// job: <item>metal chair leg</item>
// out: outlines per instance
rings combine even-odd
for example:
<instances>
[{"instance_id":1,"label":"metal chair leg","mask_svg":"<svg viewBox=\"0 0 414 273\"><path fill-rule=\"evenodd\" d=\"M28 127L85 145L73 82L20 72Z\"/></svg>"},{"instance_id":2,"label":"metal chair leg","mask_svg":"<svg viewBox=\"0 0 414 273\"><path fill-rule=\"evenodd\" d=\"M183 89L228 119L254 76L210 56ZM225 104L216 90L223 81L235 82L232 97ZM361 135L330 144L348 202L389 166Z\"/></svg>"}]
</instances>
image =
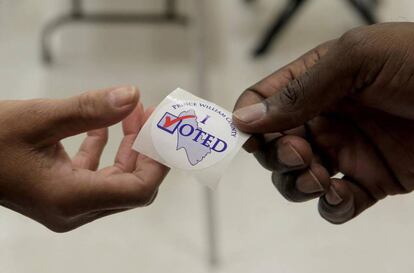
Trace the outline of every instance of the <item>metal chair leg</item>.
<instances>
[{"instance_id":1,"label":"metal chair leg","mask_svg":"<svg viewBox=\"0 0 414 273\"><path fill-rule=\"evenodd\" d=\"M378 22L378 21L372 10L372 7L375 2L371 3L363 2L359 0L348 0L352 7L354 7L356 10L360 15L364 21L368 24L374 24Z\"/></svg>"},{"instance_id":2,"label":"metal chair leg","mask_svg":"<svg viewBox=\"0 0 414 273\"><path fill-rule=\"evenodd\" d=\"M254 56L257 57L262 55L266 53L274 39L276 39L279 34L282 30L298 11L300 7L302 7L306 0L288 0L287 4L283 11L282 11L274 22L266 32L259 44L254 51Z\"/></svg>"},{"instance_id":3,"label":"metal chair leg","mask_svg":"<svg viewBox=\"0 0 414 273\"><path fill-rule=\"evenodd\" d=\"M292 18L294 14L296 14L300 7L302 7L306 0L288 0L288 4L268 30L256 48L254 52L254 56L257 57L262 55L266 53L274 39L276 39L279 34L286 25ZM372 10L378 3L378 0L348 0L352 7L357 11L364 21L368 24L374 24L378 22L377 18Z\"/></svg>"}]
</instances>

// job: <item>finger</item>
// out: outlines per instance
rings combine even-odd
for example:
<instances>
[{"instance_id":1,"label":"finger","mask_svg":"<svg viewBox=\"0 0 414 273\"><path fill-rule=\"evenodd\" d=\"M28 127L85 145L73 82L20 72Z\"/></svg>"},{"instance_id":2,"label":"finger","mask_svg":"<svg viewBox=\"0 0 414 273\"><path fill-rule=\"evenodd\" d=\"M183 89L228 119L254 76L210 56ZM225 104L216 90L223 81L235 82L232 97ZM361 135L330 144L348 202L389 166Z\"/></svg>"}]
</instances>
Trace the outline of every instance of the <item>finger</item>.
<instances>
[{"instance_id":1,"label":"finger","mask_svg":"<svg viewBox=\"0 0 414 273\"><path fill-rule=\"evenodd\" d=\"M124 172L124 168L122 167L117 166L117 164L116 164L113 166L107 167L99 171L101 173L105 175L118 174ZM143 115L143 119L141 123L142 123L139 129L138 130L142 127L154 110L154 107L148 107L150 108L146 109ZM137 167L139 163L138 159L139 153L135 153L135 151L132 151L133 154L137 156L137 157L134 163L135 168ZM136 111L141 111L139 107ZM129 172L130 170L130 165L128 168ZM133 160L129 161L127 162L133 162L131 161Z\"/></svg>"},{"instance_id":2,"label":"finger","mask_svg":"<svg viewBox=\"0 0 414 273\"><path fill-rule=\"evenodd\" d=\"M265 149L264 166L269 169L278 171L273 174L274 184L285 197L292 201L304 201L319 196L313 192L321 193L326 191L331 173L324 165L329 162L328 166L347 175L348 179L354 181L359 190L364 191L369 200L377 201L390 194L398 193L398 185L387 167L378 155L375 149L361 133L351 124L337 116L315 118L308 124L309 132L305 134L311 139L313 148L321 154L312 154L305 139L295 136L286 136L278 139L276 147ZM302 171L290 171L296 169L287 167L285 156L279 156L285 142L294 146L294 150L290 151L290 155L299 155L307 164L312 157L310 173ZM331 189L330 197L335 196ZM304 133L296 132L302 135Z\"/></svg>"},{"instance_id":3,"label":"finger","mask_svg":"<svg viewBox=\"0 0 414 273\"><path fill-rule=\"evenodd\" d=\"M301 202L310 200L321 196L329 189L330 181L329 173L326 170L322 165L316 163L312 163L309 167L303 170L295 171L291 171L287 173L273 172L272 175L272 179L273 183L280 193L288 200L294 202Z\"/></svg>"},{"instance_id":4,"label":"finger","mask_svg":"<svg viewBox=\"0 0 414 273\"><path fill-rule=\"evenodd\" d=\"M300 126L290 130L285 131L281 133L275 132L276 133L257 134L253 134L253 136L248 139L243 146L243 147L247 152L252 153L264 147L267 143L284 135L294 135L302 137L305 137L305 130L304 126Z\"/></svg>"},{"instance_id":5,"label":"finger","mask_svg":"<svg viewBox=\"0 0 414 273\"><path fill-rule=\"evenodd\" d=\"M303 74L317 63L324 56L325 56L332 46L332 45L336 43L336 39L322 44L304 54L289 64L276 71L255 84L251 87L244 91L237 101L233 111L235 111L239 109L262 101L262 100L272 96L276 93L281 91L288 83Z\"/></svg>"},{"instance_id":6,"label":"finger","mask_svg":"<svg viewBox=\"0 0 414 273\"><path fill-rule=\"evenodd\" d=\"M309 144L305 139L297 136L290 135L281 137L269 143L265 147L255 154L261 164L266 168L273 171L272 178L273 183L282 195L288 200L296 202L300 202L312 199L321 196L329 187L330 178L328 173L325 168L316 161ZM290 132L295 134L304 135L299 128Z\"/></svg>"},{"instance_id":7,"label":"finger","mask_svg":"<svg viewBox=\"0 0 414 273\"><path fill-rule=\"evenodd\" d=\"M278 132L296 127L303 124L345 96L352 90L353 79L358 70L358 60L350 61L349 50L338 42L333 44L328 52L322 57L317 48L312 53L320 58L310 67L305 67L296 75L290 76L290 81L281 88L279 84L274 84L274 82L279 80L281 72L264 79L262 82L254 87L254 93L262 95L265 99L259 102L237 110L233 116L236 126L244 131L254 133ZM283 70L289 71L299 62L305 62L300 59ZM253 101L251 94L249 100ZM269 94L273 94L270 96L265 96Z\"/></svg>"},{"instance_id":8,"label":"finger","mask_svg":"<svg viewBox=\"0 0 414 273\"><path fill-rule=\"evenodd\" d=\"M358 181L360 187L376 200L382 199L391 194L402 193L401 186L396 179L386 161L385 162L375 143L372 142L372 138L368 137L362 128L355 128L356 121L348 121L338 117L330 117L326 116L316 118L308 123L313 139L312 144L319 152L324 154L324 161L329 163L336 170L344 174L354 181Z\"/></svg>"},{"instance_id":9,"label":"finger","mask_svg":"<svg viewBox=\"0 0 414 273\"><path fill-rule=\"evenodd\" d=\"M331 46L336 41L329 41L308 52L296 60L275 72L246 90L242 94L237 101L234 108L235 114L233 117L234 122L240 129L244 130L244 125L237 116L241 112L237 110L260 103L267 98L277 94L293 80L300 76L317 63L322 56L324 56ZM246 151L253 152L263 145L264 139L261 134L254 134L243 146ZM254 133L251 129L249 132Z\"/></svg>"},{"instance_id":10,"label":"finger","mask_svg":"<svg viewBox=\"0 0 414 273\"><path fill-rule=\"evenodd\" d=\"M344 120L339 117L331 116L326 116L317 118L308 123L312 136L312 145L319 151L325 154L325 160L331 162L335 169L346 175L343 179L333 179L330 188L325 197L321 198L319 202L319 209L321 216L333 223L343 223L353 218L379 200L391 194L395 194L401 192L401 188L395 178L377 150L374 144L365 136L363 131L353 126L358 123Z\"/></svg>"},{"instance_id":11,"label":"finger","mask_svg":"<svg viewBox=\"0 0 414 273\"><path fill-rule=\"evenodd\" d=\"M128 184L126 185L125 196L119 196L120 207L131 207L142 206L150 204L153 200L157 192L160 185L167 174L169 170L169 168L155 161L150 158L140 154L137 161L137 167L130 178L131 182L130 188L128 190Z\"/></svg>"},{"instance_id":12,"label":"finger","mask_svg":"<svg viewBox=\"0 0 414 273\"><path fill-rule=\"evenodd\" d=\"M135 171L133 172L136 177L142 181L147 181L147 184L157 189L165 177L168 173L170 169L164 165L140 153L137 160L137 165Z\"/></svg>"},{"instance_id":13,"label":"finger","mask_svg":"<svg viewBox=\"0 0 414 273\"><path fill-rule=\"evenodd\" d=\"M148 107L145 111L145 118L144 123L149 119L150 115L154 112L155 108L154 106L152 106Z\"/></svg>"},{"instance_id":14,"label":"finger","mask_svg":"<svg viewBox=\"0 0 414 273\"><path fill-rule=\"evenodd\" d=\"M89 131L78 152L74 157L72 161L72 165L76 168L80 168L84 169L95 170L98 168L100 159L101 156L108 139L108 129L106 128L90 131Z\"/></svg>"},{"instance_id":15,"label":"finger","mask_svg":"<svg viewBox=\"0 0 414 273\"><path fill-rule=\"evenodd\" d=\"M90 91L78 96L66 99L56 100L43 100L33 103L27 102L28 105L27 110L33 114L35 121L31 118L24 122L27 122L26 130L30 137L29 139L45 144L55 143L66 137L78 134L87 131L107 127L120 121L126 117L135 107L139 99L139 93L135 87L127 87L115 88L96 91Z\"/></svg>"},{"instance_id":16,"label":"finger","mask_svg":"<svg viewBox=\"0 0 414 273\"><path fill-rule=\"evenodd\" d=\"M353 180L348 177L344 177L343 179L332 179L331 186L327 194L319 199L318 209L321 216L328 221L334 224L342 224L352 219L377 202L368 193L358 186L358 182L350 182Z\"/></svg>"},{"instance_id":17,"label":"finger","mask_svg":"<svg viewBox=\"0 0 414 273\"><path fill-rule=\"evenodd\" d=\"M261 149L254 154L263 167L271 171L275 171L283 173L295 170L298 170L307 168L311 162L313 156L311 147L307 141L300 137L288 135L290 136L283 136L268 143Z\"/></svg>"},{"instance_id":18,"label":"finger","mask_svg":"<svg viewBox=\"0 0 414 273\"><path fill-rule=\"evenodd\" d=\"M124 136L122 140L117 154L115 160L114 166L124 172L131 172L135 169L138 153L132 149L133 142L136 140L137 135L143 124L145 117L143 106L140 102L134 110L122 123L123 130Z\"/></svg>"}]
</instances>

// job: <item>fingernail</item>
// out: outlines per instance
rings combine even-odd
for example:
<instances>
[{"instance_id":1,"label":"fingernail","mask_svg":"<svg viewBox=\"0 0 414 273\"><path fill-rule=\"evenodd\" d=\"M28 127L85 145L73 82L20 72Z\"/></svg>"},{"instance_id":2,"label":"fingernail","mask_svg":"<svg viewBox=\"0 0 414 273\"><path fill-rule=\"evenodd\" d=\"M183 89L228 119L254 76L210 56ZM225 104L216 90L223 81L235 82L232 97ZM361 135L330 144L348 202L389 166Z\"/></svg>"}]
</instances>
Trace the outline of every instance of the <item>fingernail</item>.
<instances>
[{"instance_id":1,"label":"fingernail","mask_svg":"<svg viewBox=\"0 0 414 273\"><path fill-rule=\"evenodd\" d=\"M109 93L109 100L111 104L115 107L120 107L128 105L134 102L135 97L137 92L135 87L131 86L127 86L129 87L124 87L118 88L114 90Z\"/></svg>"},{"instance_id":2,"label":"fingernail","mask_svg":"<svg viewBox=\"0 0 414 273\"><path fill-rule=\"evenodd\" d=\"M280 162L289 167L298 167L306 165L303 159L296 149L289 143L285 143L285 144L280 145L278 149L278 157Z\"/></svg>"},{"instance_id":3,"label":"fingernail","mask_svg":"<svg viewBox=\"0 0 414 273\"><path fill-rule=\"evenodd\" d=\"M299 177L296 182L296 188L300 191L304 193L312 193L323 192L324 190L323 186L322 185L319 180L311 170L309 170L304 174Z\"/></svg>"},{"instance_id":4,"label":"fingernail","mask_svg":"<svg viewBox=\"0 0 414 273\"><path fill-rule=\"evenodd\" d=\"M266 112L266 108L265 104L261 103L257 103L237 110L233 113L233 116L237 119L241 121L246 123L250 123L259 120L265 116Z\"/></svg>"},{"instance_id":5,"label":"fingernail","mask_svg":"<svg viewBox=\"0 0 414 273\"><path fill-rule=\"evenodd\" d=\"M343 200L339 195L333 186L331 186L329 190L325 196L326 201L331 205L335 205L333 206L340 204Z\"/></svg>"}]
</instances>

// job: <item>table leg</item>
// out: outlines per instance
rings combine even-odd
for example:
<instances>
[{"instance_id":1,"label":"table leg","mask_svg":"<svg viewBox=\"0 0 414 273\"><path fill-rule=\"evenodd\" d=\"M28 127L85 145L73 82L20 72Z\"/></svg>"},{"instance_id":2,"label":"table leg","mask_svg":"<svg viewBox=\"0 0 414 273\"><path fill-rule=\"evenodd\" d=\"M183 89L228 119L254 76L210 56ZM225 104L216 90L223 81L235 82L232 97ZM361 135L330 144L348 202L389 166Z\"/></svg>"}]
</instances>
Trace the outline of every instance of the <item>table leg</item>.
<instances>
[{"instance_id":1,"label":"table leg","mask_svg":"<svg viewBox=\"0 0 414 273\"><path fill-rule=\"evenodd\" d=\"M207 33L206 28L206 21L205 6L208 1L204 0L199 0L195 2L196 8L194 24L194 35L195 39L194 44L195 51L196 75L196 87L200 96L204 98L208 99L209 95L207 84L207 56L206 37ZM219 259L217 226L216 203L215 193L206 187L203 189L203 193L205 212L207 247L207 260L211 268L216 268L219 264Z\"/></svg>"},{"instance_id":2,"label":"table leg","mask_svg":"<svg viewBox=\"0 0 414 273\"><path fill-rule=\"evenodd\" d=\"M90 13L92 12L85 13L83 9L82 0L71 0L71 10L68 14L59 16L48 23L43 29L41 35L41 49L42 59L45 64L50 64L53 62L52 47L52 38L53 34L56 30L64 25L75 23L174 23L184 25L187 23L187 18L177 13L176 8L176 0L166 0L165 12L159 13L132 13L128 14L106 13Z\"/></svg>"}]
</instances>

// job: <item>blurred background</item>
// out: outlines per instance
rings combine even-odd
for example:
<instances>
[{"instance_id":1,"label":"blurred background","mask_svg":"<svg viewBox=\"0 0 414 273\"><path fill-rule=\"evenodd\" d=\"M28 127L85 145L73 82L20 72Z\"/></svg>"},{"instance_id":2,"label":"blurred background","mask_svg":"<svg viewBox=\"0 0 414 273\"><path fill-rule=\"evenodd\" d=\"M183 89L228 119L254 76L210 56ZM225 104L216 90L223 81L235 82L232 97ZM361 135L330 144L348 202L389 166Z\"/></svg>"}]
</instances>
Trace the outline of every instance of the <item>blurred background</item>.
<instances>
[{"instance_id":1,"label":"blurred background","mask_svg":"<svg viewBox=\"0 0 414 273\"><path fill-rule=\"evenodd\" d=\"M161 188L156 202L148 208L133 210L99 220L69 233L55 234L37 223L4 208L0 208L0 273L61 273L86 272L90 273L221 272L229 273L260 272L306 273L393 272L408 273L414 272L412 253L414 249L414 195L387 198L349 223L339 226L330 225L318 216L316 200L301 205L289 203L277 193L270 181L270 173L259 166L252 156L241 152L223 178L218 189L210 196L202 186L183 173L172 171ZM365 1L334 0L284 1L261 0L253 1L229 0L178 0L175 13L146 19L152 22L114 24L79 21L79 10L75 9L74 20L55 29L50 36L50 51L41 48L42 31L61 15L69 14L72 8L70 0L0 0L0 99L25 99L39 97L58 98L76 95L83 91L133 83L140 88L144 105L156 105L171 91L178 86L203 96L231 110L239 94L247 87L320 43L337 37L349 29L375 18L354 7L361 4L380 21L414 21L414 1L400 0ZM83 0L82 12L96 14L160 13L165 9L165 0ZM300 6L297 13L265 52L260 42L288 3L288 12ZM119 125L110 130L110 140L102 160L102 166L111 164L122 134ZM64 141L69 153L74 154L82 140L82 136ZM216 233L212 238L211 225ZM117 15L113 20L124 20Z\"/></svg>"}]
</instances>

